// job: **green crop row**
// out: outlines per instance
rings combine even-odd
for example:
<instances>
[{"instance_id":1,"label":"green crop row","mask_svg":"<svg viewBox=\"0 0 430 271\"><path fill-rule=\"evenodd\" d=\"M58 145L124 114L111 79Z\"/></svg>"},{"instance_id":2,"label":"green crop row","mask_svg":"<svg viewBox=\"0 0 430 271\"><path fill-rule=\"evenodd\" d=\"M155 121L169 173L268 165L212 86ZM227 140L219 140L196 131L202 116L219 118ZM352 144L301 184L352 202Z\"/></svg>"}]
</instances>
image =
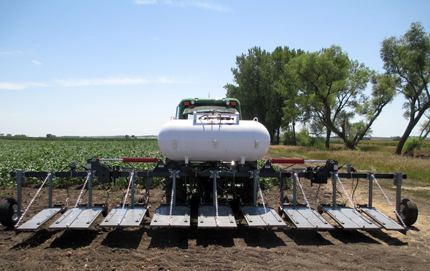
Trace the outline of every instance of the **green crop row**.
<instances>
[{"instance_id":1,"label":"green crop row","mask_svg":"<svg viewBox=\"0 0 430 271\"><path fill-rule=\"evenodd\" d=\"M47 171L51 170L60 171L69 171L73 162L85 166L87 159L94 158L112 158L135 157L152 157L161 159L165 159L158 148L156 140L152 139L140 140L142 139L103 139L99 140L89 139L45 139L22 138L18 139L0 139L0 185L11 186L14 181L10 176L10 172L18 170L33 171ZM153 168L154 164L146 164L138 163L131 166L138 169L146 169ZM109 165L122 165L122 163L116 162Z\"/></svg>"},{"instance_id":2,"label":"green crop row","mask_svg":"<svg viewBox=\"0 0 430 271\"><path fill-rule=\"evenodd\" d=\"M11 187L15 185L15 180L10 177L10 173L18 170L31 171L70 171L72 163L79 165L77 171L83 171L87 164L87 159L94 158L112 158L135 157L151 157L161 159L164 161L164 157L159 150L157 140L153 139L101 139L85 138L81 139L43 138L6 138L0 138L0 186L4 186ZM111 166L132 167L138 169L154 169L155 163L136 163L124 165L122 162L102 162ZM84 179L80 178L67 179L63 178L56 178L53 183L58 187L63 187L66 185L78 184L83 183ZM261 185L263 190L270 189L277 180L276 178L262 178ZM127 180L121 178L116 181L116 188L120 187L127 186ZM33 183L40 184L43 180L40 178L27 178L26 183ZM265 161L261 159L258 163L258 168L263 167ZM155 178L154 183L160 182L160 178ZM114 186L111 183L107 186Z\"/></svg>"}]
</instances>

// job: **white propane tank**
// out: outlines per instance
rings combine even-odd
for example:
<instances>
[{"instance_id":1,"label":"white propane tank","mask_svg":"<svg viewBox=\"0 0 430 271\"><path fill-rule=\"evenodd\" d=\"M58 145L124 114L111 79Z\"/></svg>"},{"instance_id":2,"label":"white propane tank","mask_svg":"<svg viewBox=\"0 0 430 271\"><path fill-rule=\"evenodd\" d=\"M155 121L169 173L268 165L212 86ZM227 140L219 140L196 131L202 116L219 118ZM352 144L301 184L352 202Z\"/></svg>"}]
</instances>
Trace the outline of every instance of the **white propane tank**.
<instances>
[{"instance_id":1,"label":"white propane tank","mask_svg":"<svg viewBox=\"0 0 430 271\"><path fill-rule=\"evenodd\" d=\"M243 164L247 161L255 161L262 158L268 151L270 146L270 136L267 128L256 120L239 120L239 114L199 114L194 112L194 119L182 120L184 119L173 119L164 125L161 129L158 136L158 145L160 150L165 156L171 160L188 162L193 161L235 161Z\"/></svg>"}]
</instances>

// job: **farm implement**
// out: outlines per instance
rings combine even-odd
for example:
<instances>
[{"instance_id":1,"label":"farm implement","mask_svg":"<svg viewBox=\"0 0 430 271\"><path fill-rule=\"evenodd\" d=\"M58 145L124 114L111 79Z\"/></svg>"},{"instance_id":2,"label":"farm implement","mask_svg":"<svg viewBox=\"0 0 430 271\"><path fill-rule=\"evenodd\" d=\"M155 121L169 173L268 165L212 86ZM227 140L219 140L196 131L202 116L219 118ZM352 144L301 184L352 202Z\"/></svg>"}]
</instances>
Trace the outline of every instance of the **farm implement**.
<instances>
[{"instance_id":1,"label":"farm implement","mask_svg":"<svg viewBox=\"0 0 430 271\"><path fill-rule=\"evenodd\" d=\"M285 227L289 225L305 230L331 230L337 227L349 230L375 230L380 229L404 231L418 219L418 209L415 203L408 199L401 199L401 183L407 176L401 173L380 174L376 173L358 173L348 164L346 172L339 172L338 162L333 160L268 159L265 164L259 167L257 161L266 154L270 146L270 137L265 127L256 120L242 120L239 101L235 99L185 99L178 105L176 117L162 127L158 136L158 146L166 159L148 158L130 158L114 159L92 158L88 160L84 171L78 171L75 162L69 171L17 171L9 173L15 179L17 188L17 199L9 198L0 203L0 223L21 230L36 230L46 223L49 229L87 229L97 221L99 227L140 227L145 217L151 218L150 227L237 228L238 219L243 219L249 227ZM85 177L84 183L74 206L70 208L53 203L53 178ZM120 204L109 209L108 201L101 203L93 203L93 184L105 184L113 182L121 177L128 180L127 190ZM302 184L303 179L319 186L331 183L332 199L313 208L309 202ZM355 204L353 195L348 194L341 179L367 179L369 184L368 201L364 204ZM159 205L151 215L149 209L150 185L154 177L163 177L165 194ZM269 206L262 187L264 178L276 178L280 186L279 205L274 208ZM28 177L45 178L41 186L24 210L22 204L22 189ZM49 188L47 207L29 220L25 215L46 182ZM385 215L373 206L374 183L380 188L394 212L395 220ZM391 179L397 187L394 206L379 185L378 179ZM114 163L153 163L154 168L145 170L108 165ZM306 164L306 168L278 169L273 164ZM145 195L136 194L136 183L145 187ZM338 193L348 199L343 205L339 203ZM82 203L85 188L87 203ZM292 185L292 193L285 192Z\"/></svg>"}]
</instances>

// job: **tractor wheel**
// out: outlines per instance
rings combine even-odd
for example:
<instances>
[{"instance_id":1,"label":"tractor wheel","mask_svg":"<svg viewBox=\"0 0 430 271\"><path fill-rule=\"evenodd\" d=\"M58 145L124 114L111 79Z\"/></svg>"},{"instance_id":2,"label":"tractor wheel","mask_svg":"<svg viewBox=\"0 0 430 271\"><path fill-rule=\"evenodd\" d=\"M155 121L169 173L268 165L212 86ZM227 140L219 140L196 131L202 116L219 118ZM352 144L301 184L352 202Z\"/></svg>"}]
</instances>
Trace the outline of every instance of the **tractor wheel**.
<instances>
[{"instance_id":1,"label":"tractor wheel","mask_svg":"<svg viewBox=\"0 0 430 271\"><path fill-rule=\"evenodd\" d=\"M13 227L17 222L19 217L16 211L17 207L17 203L15 199L13 198L7 198L1 202L0 205L0 223L5 226L9 227Z\"/></svg>"},{"instance_id":2,"label":"tractor wheel","mask_svg":"<svg viewBox=\"0 0 430 271\"><path fill-rule=\"evenodd\" d=\"M403 199L400 205L400 214L399 214L406 226L410 226L414 224L417 220L418 216L418 210L417 206L415 202L409 199Z\"/></svg>"}]
</instances>

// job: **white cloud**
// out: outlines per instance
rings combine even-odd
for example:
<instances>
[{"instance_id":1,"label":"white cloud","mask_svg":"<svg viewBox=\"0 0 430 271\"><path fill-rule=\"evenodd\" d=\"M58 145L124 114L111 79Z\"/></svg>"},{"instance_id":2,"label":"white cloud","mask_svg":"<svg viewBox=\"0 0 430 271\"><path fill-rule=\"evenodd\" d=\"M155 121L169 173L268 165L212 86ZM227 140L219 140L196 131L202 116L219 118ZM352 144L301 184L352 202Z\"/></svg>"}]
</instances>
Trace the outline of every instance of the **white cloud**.
<instances>
[{"instance_id":1,"label":"white cloud","mask_svg":"<svg viewBox=\"0 0 430 271\"><path fill-rule=\"evenodd\" d=\"M196 83L195 81L185 80L178 80L174 77L171 78L167 77L159 77L152 83L157 83L174 84L192 84Z\"/></svg>"},{"instance_id":2,"label":"white cloud","mask_svg":"<svg viewBox=\"0 0 430 271\"><path fill-rule=\"evenodd\" d=\"M42 63L38 61L34 60L31 62L37 65L41 65Z\"/></svg>"},{"instance_id":3,"label":"white cloud","mask_svg":"<svg viewBox=\"0 0 430 271\"><path fill-rule=\"evenodd\" d=\"M87 79L81 79L61 80L57 80L56 82L65 87L90 86L111 85L121 85L142 84L149 82L145 79L139 78L117 77L113 77L111 78Z\"/></svg>"},{"instance_id":4,"label":"white cloud","mask_svg":"<svg viewBox=\"0 0 430 271\"><path fill-rule=\"evenodd\" d=\"M48 87L48 85L42 83L28 82L20 83L16 83L0 82L0 90L20 90L29 88L42 87Z\"/></svg>"},{"instance_id":5,"label":"white cloud","mask_svg":"<svg viewBox=\"0 0 430 271\"><path fill-rule=\"evenodd\" d=\"M136 77L115 77L103 78L81 79L56 80L52 84L48 84L33 82L14 83L6 82L0 82L0 90L19 90L31 88L44 87L60 86L61 87L76 87L97 86L120 85L127 85L150 84L191 84L196 83L195 81L185 80L179 80L174 77L165 77L161 76L154 79L148 79Z\"/></svg>"},{"instance_id":6,"label":"white cloud","mask_svg":"<svg viewBox=\"0 0 430 271\"><path fill-rule=\"evenodd\" d=\"M139 5L145 5L158 4L158 0L136 0L133 2Z\"/></svg>"},{"instance_id":7,"label":"white cloud","mask_svg":"<svg viewBox=\"0 0 430 271\"><path fill-rule=\"evenodd\" d=\"M109 78L83 79L58 80L54 81L64 87L70 87L91 86L114 85L128 85L145 84L156 83L169 84L173 83L182 84L188 84L193 83L193 81L181 80L177 80L176 78L162 77L158 77L157 79L151 80L146 79L137 77L113 77Z\"/></svg>"},{"instance_id":8,"label":"white cloud","mask_svg":"<svg viewBox=\"0 0 430 271\"><path fill-rule=\"evenodd\" d=\"M201 1L192 1L194 6L200 7L200 8L212 10L225 12L229 10L229 9L218 4L209 2Z\"/></svg>"},{"instance_id":9,"label":"white cloud","mask_svg":"<svg viewBox=\"0 0 430 271\"><path fill-rule=\"evenodd\" d=\"M190 0L186 1L162 0L135 0L134 3L140 5L165 5L175 7L197 7L199 8L212 10L225 12L230 10L228 8L218 4L211 1L203 1L205 0L200 1Z\"/></svg>"},{"instance_id":10,"label":"white cloud","mask_svg":"<svg viewBox=\"0 0 430 271\"><path fill-rule=\"evenodd\" d=\"M6 51L0 52L0 55L7 55L18 54L22 54L22 52L17 50L18 51Z\"/></svg>"}]
</instances>

